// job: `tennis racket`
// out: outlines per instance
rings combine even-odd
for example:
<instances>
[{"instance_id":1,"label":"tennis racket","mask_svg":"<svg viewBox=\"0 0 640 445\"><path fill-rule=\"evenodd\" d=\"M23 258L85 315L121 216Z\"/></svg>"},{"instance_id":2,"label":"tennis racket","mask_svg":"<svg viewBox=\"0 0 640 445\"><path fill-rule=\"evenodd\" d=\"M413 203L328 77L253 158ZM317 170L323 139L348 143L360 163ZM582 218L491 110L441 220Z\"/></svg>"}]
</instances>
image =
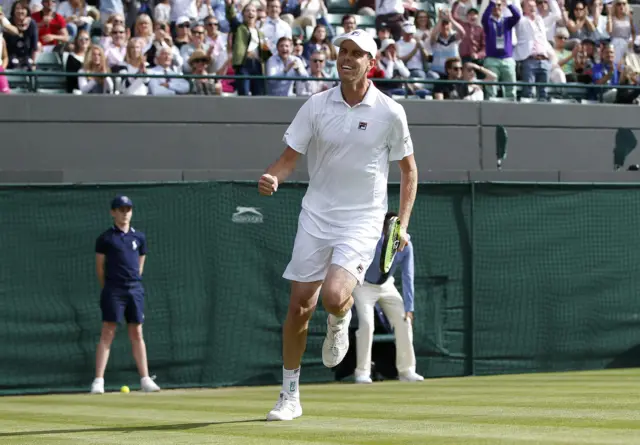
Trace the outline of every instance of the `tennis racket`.
<instances>
[{"instance_id":1,"label":"tennis racket","mask_svg":"<svg viewBox=\"0 0 640 445\"><path fill-rule=\"evenodd\" d=\"M394 216L389 219L389 223L385 232L382 247L380 258L380 269L383 274L387 274L391 268L394 259L398 249L400 241L400 222L399 218Z\"/></svg>"}]
</instances>

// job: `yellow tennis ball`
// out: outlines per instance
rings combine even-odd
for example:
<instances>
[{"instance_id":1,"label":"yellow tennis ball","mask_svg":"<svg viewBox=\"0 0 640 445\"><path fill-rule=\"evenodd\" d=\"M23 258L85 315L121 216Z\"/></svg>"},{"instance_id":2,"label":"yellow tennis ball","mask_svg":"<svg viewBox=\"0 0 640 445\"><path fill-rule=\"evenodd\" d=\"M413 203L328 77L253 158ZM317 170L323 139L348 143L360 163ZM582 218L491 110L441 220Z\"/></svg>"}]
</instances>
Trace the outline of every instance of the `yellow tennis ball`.
<instances>
[{"instance_id":1,"label":"yellow tennis ball","mask_svg":"<svg viewBox=\"0 0 640 445\"><path fill-rule=\"evenodd\" d=\"M128 386L122 386L120 390L122 393L126 393L125 394L130 392L130 390Z\"/></svg>"}]
</instances>

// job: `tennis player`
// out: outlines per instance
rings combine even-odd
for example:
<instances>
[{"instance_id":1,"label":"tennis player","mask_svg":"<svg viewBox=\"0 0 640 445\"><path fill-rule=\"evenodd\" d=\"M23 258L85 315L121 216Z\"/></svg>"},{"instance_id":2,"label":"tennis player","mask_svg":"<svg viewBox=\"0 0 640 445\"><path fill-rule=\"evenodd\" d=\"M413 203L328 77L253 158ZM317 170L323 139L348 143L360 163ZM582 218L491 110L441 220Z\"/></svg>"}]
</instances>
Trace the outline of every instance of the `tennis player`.
<instances>
[{"instance_id":1,"label":"tennis player","mask_svg":"<svg viewBox=\"0 0 640 445\"><path fill-rule=\"evenodd\" d=\"M373 258L387 208L387 181L390 161L398 161L401 171L401 190L399 216L401 223L399 250L403 249L407 239L406 232L416 194L417 172L405 111L401 105L379 91L366 77L375 62L377 47L375 41L366 31L356 30L335 38L334 43L339 49L337 64L341 85L310 97L302 106L284 135L285 151L259 180L259 193L271 196L295 168L299 156L307 154L310 180L302 205L292 256L282 277L291 281L290 303L283 329L283 385L278 402L267 416L267 420L291 420L302 415L299 393L300 364L306 345L308 324L321 293L324 308L328 312L327 331L322 350L323 364L333 368L342 361L349 348L348 330L353 302L352 293L357 284L362 284L365 273Z\"/></svg>"},{"instance_id":2,"label":"tennis player","mask_svg":"<svg viewBox=\"0 0 640 445\"><path fill-rule=\"evenodd\" d=\"M101 335L96 354L96 375L91 387L91 393L98 394L104 393L104 375L117 325L124 318L128 325L128 331L133 353L141 379L141 389L146 392L153 392L161 390L149 376L147 361L146 346L143 338L142 327L144 320L144 289L141 281L147 250L147 244L145 234L135 230L130 224L133 206L131 199L125 196L116 196L111 203L111 214L115 224L99 236L96 242L96 272L101 288L100 304L103 322Z\"/></svg>"},{"instance_id":3,"label":"tennis player","mask_svg":"<svg viewBox=\"0 0 640 445\"><path fill-rule=\"evenodd\" d=\"M396 254L390 269L387 273L382 273L380 269L380 258L384 238L384 234L377 244L374 259L365 276L363 285L355 288L353 294L359 325L356 335L356 360L355 383L372 383L371 375L371 355L374 331L374 317L375 305L378 303L389 320L394 330L396 345L396 366L400 380L410 382L424 381L423 377L415 372L416 362L413 344L413 333L412 328L414 305L414 259L412 242L408 240L404 250ZM401 296L394 284L394 273L399 267L401 271L403 296ZM388 212L385 218L384 233L391 217L398 215L394 212Z\"/></svg>"}]
</instances>

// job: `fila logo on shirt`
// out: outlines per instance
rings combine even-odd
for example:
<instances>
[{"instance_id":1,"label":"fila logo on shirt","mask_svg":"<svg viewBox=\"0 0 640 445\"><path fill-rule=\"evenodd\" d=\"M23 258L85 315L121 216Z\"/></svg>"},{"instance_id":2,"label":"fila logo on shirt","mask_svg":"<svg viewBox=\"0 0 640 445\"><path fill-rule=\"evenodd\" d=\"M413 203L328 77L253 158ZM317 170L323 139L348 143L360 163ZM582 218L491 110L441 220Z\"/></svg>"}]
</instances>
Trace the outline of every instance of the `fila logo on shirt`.
<instances>
[{"instance_id":1,"label":"fila logo on shirt","mask_svg":"<svg viewBox=\"0 0 640 445\"><path fill-rule=\"evenodd\" d=\"M361 130L366 130L367 126L367 122L359 122L358 129Z\"/></svg>"}]
</instances>

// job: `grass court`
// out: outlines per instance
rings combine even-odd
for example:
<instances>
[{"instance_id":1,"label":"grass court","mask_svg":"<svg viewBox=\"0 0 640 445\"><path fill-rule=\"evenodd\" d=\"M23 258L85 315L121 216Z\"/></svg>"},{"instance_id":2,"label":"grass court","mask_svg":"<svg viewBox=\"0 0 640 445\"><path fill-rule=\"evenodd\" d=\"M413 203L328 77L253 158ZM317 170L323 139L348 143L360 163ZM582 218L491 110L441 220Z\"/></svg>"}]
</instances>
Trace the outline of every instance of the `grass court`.
<instances>
[{"instance_id":1,"label":"grass court","mask_svg":"<svg viewBox=\"0 0 640 445\"><path fill-rule=\"evenodd\" d=\"M180 444L273 445L313 444L318 445L341 444L499 445L506 444L640 444L640 369L610 371L433 379L421 383L381 382L368 385L341 383L322 385L301 385L304 416L291 422L265 422L264 418L277 399L278 387L231 388L198 390L164 390L160 393L146 394L135 391L128 394L115 393L5 397L0 398L0 444L126 444L143 445Z\"/></svg>"}]
</instances>

